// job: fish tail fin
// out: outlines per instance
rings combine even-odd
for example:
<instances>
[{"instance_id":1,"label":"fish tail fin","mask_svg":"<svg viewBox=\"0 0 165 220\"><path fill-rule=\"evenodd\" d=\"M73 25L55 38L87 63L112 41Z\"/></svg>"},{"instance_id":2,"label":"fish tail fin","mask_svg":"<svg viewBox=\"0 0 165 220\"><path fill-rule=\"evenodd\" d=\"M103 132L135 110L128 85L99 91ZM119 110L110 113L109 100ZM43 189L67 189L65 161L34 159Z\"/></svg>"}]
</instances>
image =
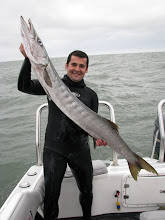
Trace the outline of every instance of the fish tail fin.
<instances>
[{"instance_id":1,"label":"fish tail fin","mask_svg":"<svg viewBox=\"0 0 165 220\"><path fill-rule=\"evenodd\" d=\"M148 163L146 161L136 154L135 154L137 159L136 163L132 164L131 165L128 161L129 168L133 178L136 180L137 180L138 173L139 173L141 169L145 169L145 170L156 174L157 175L158 175L157 171Z\"/></svg>"}]
</instances>

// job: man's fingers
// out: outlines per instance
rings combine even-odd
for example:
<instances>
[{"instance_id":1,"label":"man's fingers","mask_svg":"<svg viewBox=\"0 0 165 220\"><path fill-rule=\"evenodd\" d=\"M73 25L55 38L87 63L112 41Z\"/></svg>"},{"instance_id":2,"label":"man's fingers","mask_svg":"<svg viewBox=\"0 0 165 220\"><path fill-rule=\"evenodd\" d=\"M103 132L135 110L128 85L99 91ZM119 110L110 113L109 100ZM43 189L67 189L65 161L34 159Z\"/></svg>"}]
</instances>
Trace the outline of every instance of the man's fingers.
<instances>
[{"instance_id":1,"label":"man's fingers","mask_svg":"<svg viewBox=\"0 0 165 220\"><path fill-rule=\"evenodd\" d=\"M99 146L104 146L102 145L106 146L108 144L106 142L100 139L97 139L96 141L96 145Z\"/></svg>"},{"instance_id":2,"label":"man's fingers","mask_svg":"<svg viewBox=\"0 0 165 220\"><path fill-rule=\"evenodd\" d=\"M19 48L20 52L22 53L24 57L28 57L27 56L22 43L21 44Z\"/></svg>"}]
</instances>

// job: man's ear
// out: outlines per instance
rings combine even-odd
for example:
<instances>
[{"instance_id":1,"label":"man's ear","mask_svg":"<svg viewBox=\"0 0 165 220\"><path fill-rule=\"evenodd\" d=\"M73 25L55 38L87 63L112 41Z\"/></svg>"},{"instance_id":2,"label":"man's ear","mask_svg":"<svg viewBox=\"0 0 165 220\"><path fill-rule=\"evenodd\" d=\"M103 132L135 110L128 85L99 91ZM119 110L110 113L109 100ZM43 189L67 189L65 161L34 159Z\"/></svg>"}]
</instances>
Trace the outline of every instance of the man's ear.
<instances>
[{"instance_id":1,"label":"man's ear","mask_svg":"<svg viewBox=\"0 0 165 220\"><path fill-rule=\"evenodd\" d=\"M86 73L88 72L88 68L87 66Z\"/></svg>"},{"instance_id":2,"label":"man's ear","mask_svg":"<svg viewBox=\"0 0 165 220\"><path fill-rule=\"evenodd\" d=\"M68 68L68 64L66 62L65 67L66 70Z\"/></svg>"}]
</instances>

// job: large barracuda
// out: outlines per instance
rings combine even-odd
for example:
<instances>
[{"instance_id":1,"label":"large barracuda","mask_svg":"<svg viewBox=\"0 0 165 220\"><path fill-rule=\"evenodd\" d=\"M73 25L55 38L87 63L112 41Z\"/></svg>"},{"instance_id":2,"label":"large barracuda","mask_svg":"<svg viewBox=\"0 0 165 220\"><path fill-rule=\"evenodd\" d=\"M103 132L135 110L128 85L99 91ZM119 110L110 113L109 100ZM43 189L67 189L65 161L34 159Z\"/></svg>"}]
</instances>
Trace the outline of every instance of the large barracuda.
<instances>
[{"instance_id":1,"label":"large barracuda","mask_svg":"<svg viewBox=\"0 0 165 220\"><path fill-rule=\"evenodd\" d=\"M22 16L21 19L21 34L25 51L31 63L32 68L44 89L47 94L59 108L67 116L80 127L88 133L88 134L96 139L101 139L107 142L107 144L124 157L127 161L132 175L135 180L137 180L137 176L140 170L143 169L158 175L156 171L153 167L140 157L131 150L120 136L119 136L116 125L95 113L80 101L65 85L60 78L49 58L45 48L42 42L38 36L30 20L28 21L29 25L27 25Z\"/></svg>"}]
</instances>

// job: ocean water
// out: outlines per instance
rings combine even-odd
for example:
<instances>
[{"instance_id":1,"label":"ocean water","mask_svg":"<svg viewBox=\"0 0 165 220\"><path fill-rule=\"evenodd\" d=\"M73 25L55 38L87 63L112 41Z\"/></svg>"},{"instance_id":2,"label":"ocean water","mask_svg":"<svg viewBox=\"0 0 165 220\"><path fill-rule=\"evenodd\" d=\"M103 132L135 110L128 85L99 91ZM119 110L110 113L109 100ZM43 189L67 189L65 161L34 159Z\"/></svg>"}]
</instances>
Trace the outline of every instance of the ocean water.
<instances>
[{"instance_id":1,"label":"ocean water","mask_svg":"<svg viewBox=\"0 0 165 220\"><path fill-rule=\"evenodd\" d=\"M118 125L120 134L124 139L133 151L142 156L150 156L152 151L152 141L154 125L154 121L157 115L157 106L160 100L165 99L165 52L159 53L146 53L126 54L104 55L90 56L90 61L89 70L85 77L86 84L97 92L99 100L104 100L110 102L113 106L115 110L116 122ZM17 90L17 83L19 72L23 61L12 61L10 62L1 62L0 65L0 208L17 183L30 166L36 163L35 136L35 117L36 111L39 106L47 101L45 96L35 96L22 93ZM92 159L112 160L112 151L108 146L104 147L99 147L94 151L92 147L92 140L91 145ZM61 77L65 74L65 67L66 58L53 58L52 61L57 71ZM43 113L42 128L42 147L44 140L44 136L47 114L46 109ZM106 117L110 117L106 108L100 107L99 113ZM35 78L34 72L31 78Z\"/></svg>"}]
</instances>

